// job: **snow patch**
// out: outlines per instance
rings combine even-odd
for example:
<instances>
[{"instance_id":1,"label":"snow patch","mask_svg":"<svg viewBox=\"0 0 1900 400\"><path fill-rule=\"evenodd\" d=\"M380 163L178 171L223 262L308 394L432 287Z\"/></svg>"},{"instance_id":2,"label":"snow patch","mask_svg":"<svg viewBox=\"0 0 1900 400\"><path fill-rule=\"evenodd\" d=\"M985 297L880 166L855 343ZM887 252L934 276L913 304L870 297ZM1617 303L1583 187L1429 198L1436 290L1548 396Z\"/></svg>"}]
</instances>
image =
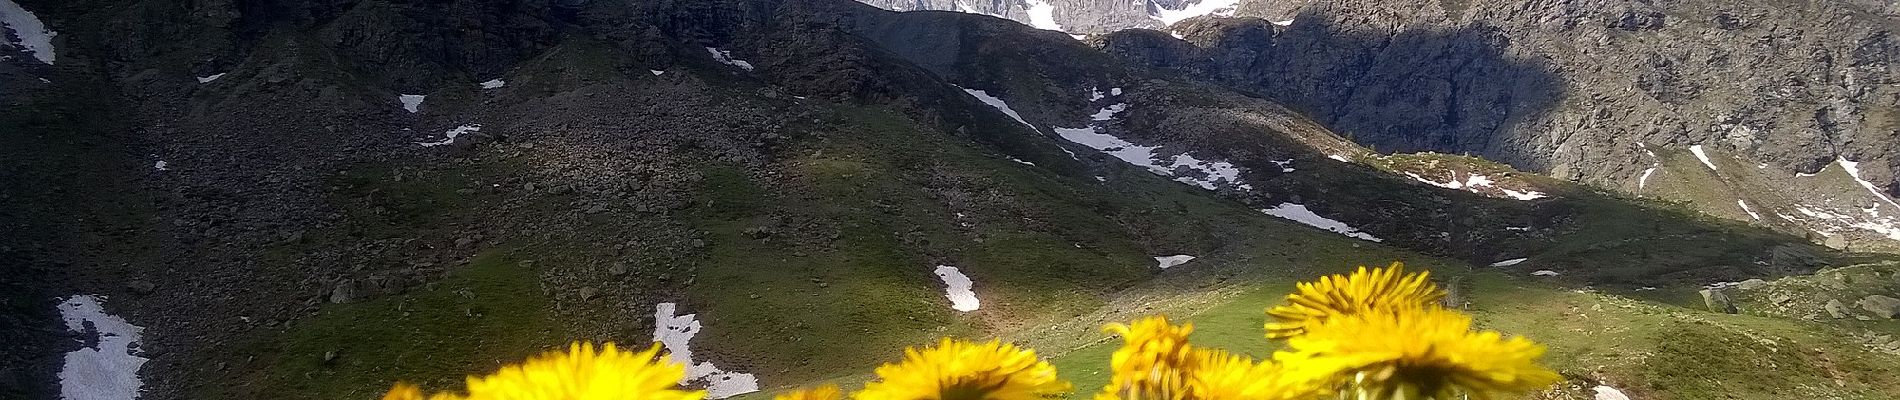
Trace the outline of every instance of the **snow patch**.
<instances>
[{"instance_id":1,"label":"snow patch","mask_svg":"<svg viewBox=\"0 0 1900 400\"><path fill-rule=\"evenodd\" d=\"M1123 94L1123 92L1122 88L1118 87L1113 87L1115 88L1111 88L1110 95L1113 96L1119 96Z\"/></svg>"},{"instance_id":2,"label":"snow patch","mask_svg":"<svg viewBox=\"0 0 1900 400\"><path fill-rule=\"evenodd\" d=\"M1350 163L1352 160L1346 156L1340 155L1329 155L1328 158L1332 159L1337 161Z\"/></svg>"},{"instance_id":3,"label":"snow patch","mask_svg":"<svg viewBox=\"0 0 1900 400\"><path fill-rule=\"evenodd\" d=\"M1040 0L1024 0L1027 5L1025 10L1032 26L1039 29L1061 31L1064 29L1053 19L1054 6L1046 1Z\"/></svg>"},{"instance_id":4,"label":"snow patch","mask_svg":"<svg viewBox=\"0 0 1900 400\"><path fill-rule=\"evenodd\" d=\"M975 89L961 88L968 94L984 103L989 105L1022 124L1029 127L1033 130L1040 132L1035 126L1027 122L1015 111L1006 104L1002 99L988 94L984 91Z\"/></svg>"},{"instance_id":5,"label":"snow patch","mask_svg":"<svg viewBox=\"0 0 1900 400\"><path fill-rule=\"evenodd\" d=\"M1594 400L1631 400L1631 398L1616 388L1604 385L1598 385L1593 388L1594 392Z\"/></svg>"},{"instance_id":6,"label":"snow patch","mask_svg":"<svg viewBox=\"0 0 1900 400\"><path fill-rule=\"evenodd\" d=\"M132 400L138 397L143 384L136 373L148 359L136 355L140 347L142 328L129 323L122 318L105 312L102 305L105 297L88 295L77 295L64 300L58 308L68 330L88 337L83 342L93 345L67 353L58 376L62 400Z\"/></svg>"},{"instance_id":7,"label":"snow patch","mask_svg":"<svg viewBox=\"0 0 1900 400\"><path fill-rule=\"evenodd\" d=\"M677 308L677 303L658 303L655 308L655 327L653 333L653 341L661 343L668 353L668 357L673 361L687 366L686 373L679 383L685 385L695 381L703 382L707 392L706 397L714 399L721 399L741 394L759 391L757 378L753 374L722 371L710 362L693 363L689 342L701 329L701 323L696 320L696 314L675 315Z\"/></svg>"},{"instance_id":8,"label":"snow patch","mask_svg":"<svg viewBox=\"0 0 1900 400\"><path fill-rule=\"evenodd\" d=\"M1240 0L1201 0L1200 2L1189 4L1178 10L1171 10L1155 4L1151 17L1163 23L1170 26L1180 21L1209 14L1220 16L1232 16Z\"/></svg>"},{"instance_id":9,"label":"snow patch","mask_svg":"<svg viewBox=\"0 0 1900 400\"><path fill-rule=\"evenodd\" d=\"M163 160L159 160L154 163L154 169L158 171L168 171L168 162Z\"/></svg>"},{"instance_id":10,"label":"snow patch","mask_svg":"<svg viewBox=\"0 0 1900 400\"><path fill-rule=\"evenodd\" d=\"M199 77L194 78L201 84L209 83L216 80L226 75L226 73L218 73L207 76Z\"/></svg>"},{"instance_id":11,"label":"snow patch","mask_svg":"<svg viewBox=\"0 0 1900 400\"><path fill-rule=\"evenodd\" d=\"M1012 157L1008 157L1009 160L1017 163L1032 166L1037 165L1032 162L1026 161L1018 158Z\"/></svg>"},{"instance_id":12,"label":"snow patch","mask_svg":"<svg viewBox=\"0 0 1900 400\"><path fill-rule=\"evenodd\" d=\"M712 47L706 47L713 58L718 62L740 68L747 71L754 71L754 66L746 61L732 58L730 52Z\"/></svg>"},{"instance_id":13,"label":"snow patch","mask_svg":"<svg viewBox=\"0 0 1900 400\"><path fill-rule=\"evenodd\" d=\"M0 0L0 26L11 29L18 40L10 41L15 46L23 49L41 62L49 65L53 64L56 57L55 49L52 43L52 38L58 34L47 28L37 16L31 12L26 10L13 0Z\"/></svg>"},{"instance_id":14,"label":"snow patch","mask_svg":"<svg viewBox=\"0 0 1900 400\"><path fill-rule=\"evenodd\" d=\"M1695 145L1690 147L1691 152L1706 166L1713 171L1718 169L1712 162L1701 145Z\"/></svg>"},{"instance_id":15,"label":"snow patch","mask_svg":"<svg viewBox=\"0 0 1900 400\"><path fill-rule=\"evenodd\" d=\"M1117 104L1111 105L1098 110L1099 111L1091 115L1091 121L1108 121L1113 119L1115 114L1125 111L1127 104L1123 103L1119 103Z\"/></svg>"},{"instance_id":16,"label":"snow patch","mask_svg":"<svg viewBox=\"0 0 1900 400\"><path fill-rule=\"evenodd\" d=\"M424 147L432 147L451 144L460 136L465 134L478 132L482 129L480 124L466 124L445 132L445 138L441 141L417 143Z\"/></svg>"},{"instance_id":17,"label":"snow patch","mask_svg":"<svg viewBox=\"0 0 1900 400\"><path fill-rule=\"evenodd\" d=\"M1291 203L1283 203L1273 208L1260 210L1266 214L1298 222L1321 229L1330 231L1350 237L1376 242L1382 242L1382 240L1339 221L1321 216L1313 212L1303 205Z\"/></svg>"},{"instance_id":18,"label":"snow patch","mask_svg":"<svg viewBox=\"0 0 1900 400\"><path fill-rule=\"evenodd\" d=\"M422 95L400 94L398 99L405 110L411 113L416 113L419 111L419 107L425 99L427 95Z\"/></svg>"},{"instance_id":19,"label":"snow patch","mask_svg":"<svg viewBox=\"0 0 1900 400\"><path fill-rule=\"evenodd\" d=\"M1488 265L1494 267L1503 267L1515 265L1519 264L1527 260L1527 258L1516 258L1495 262Z\"/></svg>"},{"instance_id":20,"label":"snow patch","mask_svg":"<svg viewBox=\"0 0 1900 400\"><path fill-rule=\"evenodd\" d=\"M650 70L650 73L655 76L659 76L664 74L666 72L662 70Z\"/></svg>"},{"instance_id":21,"label":"snow patch","mask_svg":"<svg viewBox=\"0 0 1900 400\"><path fill-rule=\"evenodd\" d=\"M1739 207L1755 220L1760 220L1761 216L1753 210L1746 204L1744 200L1738 199L1736 202Z\"/></svg>"},{"instance_id":22,"label":"snow patch","mask_svg":"<svg viewBox=\"0 0 1900 400\"><path fill-rule=\"evenodd\" d=\"M1647 181L1657 169L1657 167L1650 167L1645 170L1639 179L1639 190L1646 188Z\"/></svg>"},{"instance_id":23,"label":"snow patch","mask_svg":"<svg viewBox=\"0 0 1900 400\"><path fill-rule=\"evenodd\" d=\"M1293 24L1295 19L1289 18L1290 19L1274 21L1270 21L1272 24L1284 27L1289 26Z\"/></svg>"},{"instance_id":24,"label":"snow patch","mask_svg":"<svg viewBox=\"0 0 1900 400\"><path fill-rule=\"evenodd\" d=\"M503 79L498 78L479 83L479 86L483 89L495 89L504 87L506 83Z\"/></svg>"},{"instance_id":25,"label":"snow patch","mask_svg":"<svg viewBox=\"0 0 1900 400\"><path fill-rule=\"evenodd\" d=\"M1269 160L1271 161L1280 167L1283 173L1287 173L1296 172L1295 168L1291 166L1293 159L1289 159L1285 160Z\"/></svg>"},{"instance_id":26,"label":"snow patch","mask_svg":"<svg viewBox=\"0 0 1900 400\"><path fill-rule=\"evenodd\" d=\"M971 279L961 272L958 268L939 264L933 272L946 284L946 297L951 301L953 310L965 312L974 311L980 309L980 302L972 290L973 283Z\"/></svg>"},{"instance_id":27,"label":"snow patch","mask_svg":"<svg viewBox=\"0 0 1900 400\"><path fill-rule=\"evenodd\" d=\"M1153 257L1157 262L1157 267L1160 269L1166 269L1184 264L1197 258L1191 255L1174 255L1172 256Z\"/></svg>"},{"instance_id":28,"label":"snow patch","mask_svg":"<svg viewBox=\"0 0 1900 400\"><path fill-rule=\"evenodd\" d=\"M1537 270L1539 271L1532 272L1531 275L1536 276L1557 276L1561 275L1558 272L1550 270Z\"/></svg>"},{"instance_id":29,"label":"snow patch","mask_svg":"<svg viewBox=\"0 0 1900 400\"><path fill-rule=\"evenodd\" d=\"M1505 193L1509 197L1519 200L1524 201L1547 197L1547 195L1541 192L1533 191L1519 191L1503 188L1499 188L1499 190Z\"/></svg>"}]
</instances>

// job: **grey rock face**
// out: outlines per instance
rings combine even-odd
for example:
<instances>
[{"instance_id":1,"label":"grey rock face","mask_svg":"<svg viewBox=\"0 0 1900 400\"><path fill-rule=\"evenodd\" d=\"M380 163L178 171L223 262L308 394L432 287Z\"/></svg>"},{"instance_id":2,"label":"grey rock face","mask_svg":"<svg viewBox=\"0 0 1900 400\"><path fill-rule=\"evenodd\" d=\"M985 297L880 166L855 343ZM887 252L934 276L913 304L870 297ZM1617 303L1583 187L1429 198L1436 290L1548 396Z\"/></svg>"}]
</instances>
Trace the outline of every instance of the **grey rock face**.
<instances>
[{"instance_id":1,"label":"grey rock face","mask_svg":"<svg viewBox=\"0 0 1900 400\"><path fill-rule=\"evenodd\" d=\"M1773 168L1812 173L1838 157L1860 161L1863 178L1891 188L1899 160L1892 145L1900 125L1900 90L1894 87L1896 5L1869 1L1787 3L1690 1L1658 3L1612 0L1568 2L1503 2L1271 1L1241 1L1236 18L1202 18L1168 26L1202 51L1186 51L1143 34L1110 35L1107 49L1127 58L1230 84L1295 105L1360 142L1386 152L1430 151L1471 154L1568 179L1597 183L1621 183L1640 175L1647 163L1636 143L1677 148L1698 144L1751 158ZM1105 18L1111 11L1069 11L1070 16ZM1156 28L1139 22L1118 28ZM1066 5L1058 2L1058 21Z\"/></svg>"}]
</instances>

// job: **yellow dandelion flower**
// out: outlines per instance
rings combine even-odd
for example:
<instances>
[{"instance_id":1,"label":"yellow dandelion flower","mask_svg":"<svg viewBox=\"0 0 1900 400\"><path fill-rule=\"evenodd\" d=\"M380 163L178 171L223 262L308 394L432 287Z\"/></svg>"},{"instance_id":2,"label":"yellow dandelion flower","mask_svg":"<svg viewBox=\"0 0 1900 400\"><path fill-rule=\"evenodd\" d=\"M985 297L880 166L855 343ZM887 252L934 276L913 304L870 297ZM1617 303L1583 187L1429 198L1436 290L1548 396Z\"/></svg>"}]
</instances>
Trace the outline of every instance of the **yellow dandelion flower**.
<instances>
[{"instance_id":1,"label":"yellow dandelion flower","mask_svg":"<svg viewBox=\"0 0 1900 400\"><path fill-rule=\"evenodd\" d=\"M1358 314L1372 310L1400 307L1418 307L1434 303L1445 295L1428 279L1429 273L1404 274L1402 262L1394 262L1389 267L1369 270L1362 265L1350 275L1333 275L1322 277L1317 282L1303 282L1298 284L1296 292L1287 296L1287 303L1268 309L1267 314L1275 320L1265 324L1268 338L1282 339L1300 335L1311 325L1334 316Z\"/></svg>"},{"instance_id":2,"label":"yellow dandelion flower","mask_svg":"<svg viewBox=\"0 0 1900 400\"><path fill-rule=\"evenodd\" d=\"M839 387L835 385L828 384L822 386L806 389L800 389L785 393L775 396L774 400L841 400L841 393Z\"/></svg>"},{"instance_id":3,"label":"yellow dandelion flower","mask_svg":"<svg viewBox=\"0 0 1900 400\"><path fill-rule=\"evenodd\" d=\"M1105 330L1122 336L1125 344L1111 355L1111 382L1096 396L1096 400L1139 399L1185 399L1188 394L1188 380L1197 365L1187 338L1193 329L1192 324L1172 325L1165 316L1151 316L1126 325L1117 323L1106 326Z\"/></svg>"},{"instance_id":4,"label":"yellow dandelion flower","mask_svg":"<svg viewBox=\"0 0 1900 400\"><path fill-rule=\"evenodd\" d=\"M1373 399L1455 399L1460 392L1476 399L1486 399L1541 389L1557 381L1560 376L1536 362L1546 348L1522 337L1505 338L1496 331L1472 332L1470 318L1460 313L1433 306L1365 313L1329 318L1309 328L1306 333L1288 340L1289 351L1278 352L1274 358L1285 366L1283 377L1294 381L1330 383L1342 388L1342 398Z\"/></svg>"},{"instance_id":5,"label":"yellow dandelion flower","mask_svg":"<svg viewBox=\"0 0 1900 400\"><path fill-rule=\"evenodd\" d=\"M394 386L381 400L424 400L425 398L420 388L416 385L404 382L398 382ZM428 400L461 400L461 397L446 393L437 393L426 398Z\"/></svg>"},{"instance_id":6,"label":"yellow dandelion flower","mask_svg":"<svg viewBox=\"0 0 1900 400\"><path fill-rule=\"evenodd\" d=\"M904 362L880 366L876 371L878 378L853 395L854 400L1031 400L1057 396L1071 390L1070 384L1057 378L1055 367L1037 358L1033 351L995 340L982 344L945 338L937 346L923 349L908 348Z\"/></svg>"},{"instance_id":7,"label":"yellow dandelion flower","mask_svg":"<svg viewBox=\"0 0 1900 400\"><path fill-rule=\"evenodd\" d=\"M1189 380L1190 398L1198 400L1300 400L1317 398L1320 392L1308 383L1292 381L1283 376L1280 365L1271 362L1261 363L1247 357L1228 353L1224 351L1195 349L1194 355L1196 366Z\"/></svg>"},{"instance_id":8,"label":"yellow dandelion flower","mask_svg":"<svg viewBox=\"0 0 1900 400\"><path fill-rule=\"evenodd\" d=\"M705 395L704 390L680 390L676 384L685 375L684 366L659 357L659 345L637 353L623 350L609 342L597 350L591 343L573 343L566 352L547 352L521 364L507 366L495 373L484 377L469 376L467 380L468 396L441 393L431 396L430 400L701 400ZM384 400L420 400L421 391L412 385L398 383Z\"/></svg>"}]
</instances>

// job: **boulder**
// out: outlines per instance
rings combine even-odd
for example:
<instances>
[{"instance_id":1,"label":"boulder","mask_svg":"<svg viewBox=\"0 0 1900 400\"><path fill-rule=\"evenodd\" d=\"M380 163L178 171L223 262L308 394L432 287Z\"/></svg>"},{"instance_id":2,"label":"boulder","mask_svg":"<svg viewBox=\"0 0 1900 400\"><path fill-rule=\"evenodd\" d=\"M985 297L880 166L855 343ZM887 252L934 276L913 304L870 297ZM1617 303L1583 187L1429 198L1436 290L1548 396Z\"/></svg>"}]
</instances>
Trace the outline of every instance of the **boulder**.
<instances>
[{"instance_id":1,"label":"boulder","mask_svg":"<svg viewBox=\"0 0 1900 400\"><path fill-rule=\"evenodd\" d=\"M1882 295L1871 295L1863 298L1856 304L1864 310L1873 313L1876 317L1889 319L1900 318L1900 299Z\"/></svg>"},{"instance_id":2,"label":"boulder","mask_svg":"<svg viewBox=\"0 0 1900 400\"><path fill-rule=\"evenodd\" d=\"M1713 312L1719 312L1731 314L1735 314L1739 312L1731 299L1720 289L1709 288L1700 290L1699 293L1704 301L1707 308Z\"/></svg>"}]
</instances>

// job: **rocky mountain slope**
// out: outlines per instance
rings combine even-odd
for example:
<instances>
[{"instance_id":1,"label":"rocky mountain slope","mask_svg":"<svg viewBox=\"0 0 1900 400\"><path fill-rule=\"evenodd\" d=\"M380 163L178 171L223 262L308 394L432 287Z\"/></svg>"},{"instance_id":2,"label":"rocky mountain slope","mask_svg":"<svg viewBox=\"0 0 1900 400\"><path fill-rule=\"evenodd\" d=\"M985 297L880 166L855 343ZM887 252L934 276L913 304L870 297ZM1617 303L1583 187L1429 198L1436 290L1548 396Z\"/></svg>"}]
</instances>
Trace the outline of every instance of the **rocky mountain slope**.
<instances>
[{"instance_id":1,"label":"rocky mountain slope","mask_svg":"<svg viewBox=\"0 0 1900 400\"><path fill-rule=\"evenodd\" d=\"M1097 324L1141 313L1196 314L1222 340L1256 339L1257 310L1294 281L1355 265L1401 259L1468 283L1467 298L1485 319L1556 345L1553 362L1574 378L1547 395L1574 398L1600 382L1678 399L1723 392L1764 399L1826 381L1825 394L1890 398L1892 355L1866 354L1831 325L1796 319L1719 315L1671 306L1704 284L1797 274L1871 258L1812 245L1801 237L1698 215L1473 158L1443 154L1379 154L1291 106L1129 60L1124 52L998 18L954 12L889 12L845 0L759 0L607 2L204 2L181 10L168 1L22 1L55 35L56 60L10 39L0 70L0 146L0 245L7 397L56 398L69 351L111 355L97 325L68 324L74 299L102 300L103 310L141 328L130 390L145 399L369 398L398 378L449 386L467 371L573 340L660 341L714 368L689 382L723 395L856 376L905 345L944 335L1008 337L1059 354L1073 377L1100 370ZM1760 336L1817 350L1777 359L1772 381L1740 374L1754 356L1778 355L1776 346L1727 346ZM1713 383L1667 373L1689 366L1704 375L1742 377ZM1585 325L1605 315L1642 331ZM1657 355L1658 363L1616 357L1626 351ZM1699 355L1714 347L1734 356L1706 362ZM1811 373L1823 364L1844 369L1826 376Z\"/></svg>"},{"instance_id":2,"label":"rocky mountain slope","mask_svg":"<svg viewBox=\"0 0 1900 400\"><path fill-rule=\"evenodd\" d=\"M1889 219L1900 211L1885 200L1895 194L1899 164L1893 119L1900 95L1894 88L1892 29L1900 25L1893 5L1879 2L1825 1L1737 3L1691 1L1499 2L1247 1L1231 4L1235 10L1160 26L1154 18L1127 23L1121 4L1052 3L1063 30L1079 33L1115 33L1092 41L1124 58L1234 87L1290 104L1360 143L1383 152L1435 152L1473 155L1559 178L1630 193L1687 202L1703 212L1755 223L1734 203L1764 201L1777 204L1757 214L1801 216L1761 222L1794 235L1847 236L1843 244L1890 249L1895 243ZM1660 164L1651 153L1680 152L1698 146L1759 167L1770 177L1747 184L1769 189L1766 200L1745 195L1705 195L1702 187L1657 190L1645 184ZM1855 186L1780 185L1782 177L1823 173L1838 161L1853 163L1859 180L1873 184L1873 195L1841 193ZM1199 2L1181 9L1212 6L1220 2ZM1017 19L1018 15L967 9ZM1862 215L1867 208L1879 209L1880 215Z\"/></svg>"}]
</instances>

